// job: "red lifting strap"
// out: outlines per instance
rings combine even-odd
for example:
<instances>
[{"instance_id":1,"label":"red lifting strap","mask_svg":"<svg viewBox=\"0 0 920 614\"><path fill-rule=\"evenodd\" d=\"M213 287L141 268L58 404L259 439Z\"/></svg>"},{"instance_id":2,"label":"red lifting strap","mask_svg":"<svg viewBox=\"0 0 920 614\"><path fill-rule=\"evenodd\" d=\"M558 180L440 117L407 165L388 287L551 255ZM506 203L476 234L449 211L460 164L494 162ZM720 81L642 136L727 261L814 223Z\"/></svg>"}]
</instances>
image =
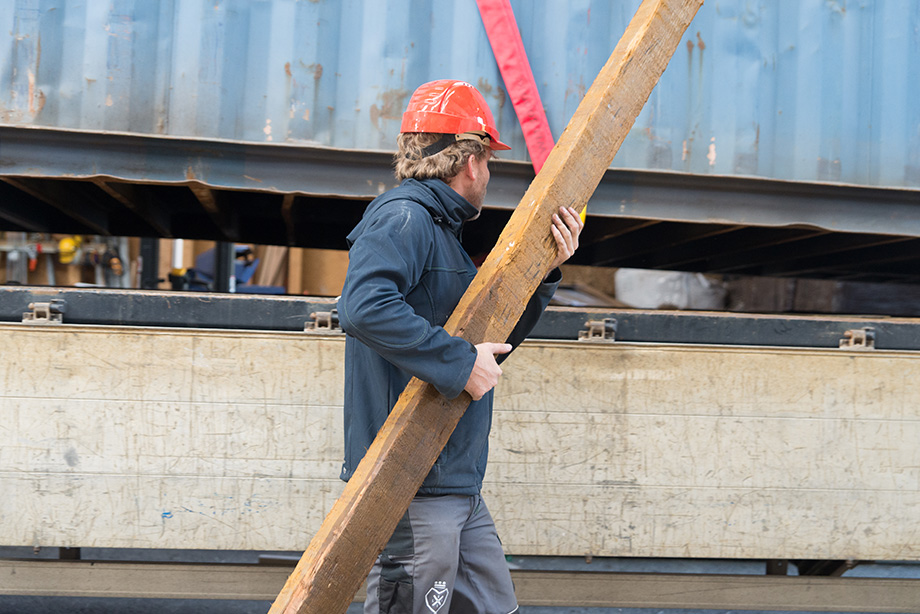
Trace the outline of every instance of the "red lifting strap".
<instances>
[{"instance_id":1,"label":"red lifting strap","mask_svg":"<svg viewBox=\"0 0 920 614\"><path fill-rule=\"evenodd\" d=\"M554 142L509 0L477 0L478 7L500 71L514 108L523 130L526 144L536 173L540 171L553 146Z\"/></svg>"}]
</instances>

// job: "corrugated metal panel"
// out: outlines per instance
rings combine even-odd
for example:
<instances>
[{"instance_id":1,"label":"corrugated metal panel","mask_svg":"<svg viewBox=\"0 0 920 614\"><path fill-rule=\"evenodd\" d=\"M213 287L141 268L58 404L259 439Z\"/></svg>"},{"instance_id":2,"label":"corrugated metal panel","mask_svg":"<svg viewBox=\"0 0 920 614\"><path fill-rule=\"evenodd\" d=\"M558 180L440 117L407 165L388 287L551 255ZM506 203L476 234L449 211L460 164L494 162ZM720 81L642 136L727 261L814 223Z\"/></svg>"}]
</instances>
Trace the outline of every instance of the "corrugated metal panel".
<instances>
[{"instance_id":1,"label":"corrugated metal panel","mask_svg":"<svg viewBox=\"0 0 920 614\"><path fill-rule=\"evenodd\" d=\"M402 110L410 92L423 81L450 76L479 85L498 114L499 129L514 148L511 158L526 159L524 140L505 93L474 0L82 0L7 0L0 8L0 123L281 143L307 143L351 149L392 150ZM885 2L833 0L707 0L616 158L615 167L900 187L920 187L920 12L920 3L904 0ZM558 136L634 13L640 0L518 0L513 4L554 135Z\"/></svg>"}]
</instances>

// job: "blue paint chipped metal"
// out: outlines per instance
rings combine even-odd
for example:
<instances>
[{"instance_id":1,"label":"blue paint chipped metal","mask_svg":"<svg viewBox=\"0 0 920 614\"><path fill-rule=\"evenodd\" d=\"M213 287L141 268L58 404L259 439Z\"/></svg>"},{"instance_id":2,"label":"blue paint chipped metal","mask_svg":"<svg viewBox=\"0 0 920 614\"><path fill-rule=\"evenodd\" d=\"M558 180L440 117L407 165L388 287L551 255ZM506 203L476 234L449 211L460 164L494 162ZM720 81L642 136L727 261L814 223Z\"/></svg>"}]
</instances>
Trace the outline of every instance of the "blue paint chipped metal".
<instances>
[{"instance_id":1,"label":"blue paint chipped metal","mask_svg":"<svg viewBox=\"0 0 920 614\"><path fill-rule=\"evenodd\" d=\"M138 133L264 143L313 145L358 150L392 150L407 95L422 82L445 77L465 79L480 87L495 112L499 129L514 148L505 158L526 160L526 148L473 1L348 0L344 2L295 0L121 0L114 2L63 0L9 0L0 7L0 124ZM719 176L724 175L890 187L920 187L920 2L859 2L851 0L707 0L616 157L613 167ZM517 1L512 3L554 135L558 137L639 5L639 0Z\"/></svg>"}]
</instances>

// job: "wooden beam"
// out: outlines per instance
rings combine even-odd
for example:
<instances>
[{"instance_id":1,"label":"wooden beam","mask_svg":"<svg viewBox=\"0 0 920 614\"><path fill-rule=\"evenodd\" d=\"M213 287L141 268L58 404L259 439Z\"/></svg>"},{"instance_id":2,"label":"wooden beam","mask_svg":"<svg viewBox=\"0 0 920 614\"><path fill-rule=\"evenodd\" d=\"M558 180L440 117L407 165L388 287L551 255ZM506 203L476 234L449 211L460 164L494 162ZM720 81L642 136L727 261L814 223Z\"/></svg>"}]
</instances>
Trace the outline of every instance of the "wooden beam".
<instances>
[{"instance_id":1,"label":"wooden beam","mask_svg":"<svg viewBox=\"0 0 920 614\"><path fill-rule=\"evenodd\" d=\"M444 328L474 343L506 339L556 256L555 242L550 232L552 215L563 205L582 210L600 181L703 0L644 0L629 26L506 226L495 246ZM344 613L352 599L471 400L467 393L448 401L431 386L414 378L408 385L369 450L273 604L269 614L327 614Z\"/></svg>"}]
</instances>

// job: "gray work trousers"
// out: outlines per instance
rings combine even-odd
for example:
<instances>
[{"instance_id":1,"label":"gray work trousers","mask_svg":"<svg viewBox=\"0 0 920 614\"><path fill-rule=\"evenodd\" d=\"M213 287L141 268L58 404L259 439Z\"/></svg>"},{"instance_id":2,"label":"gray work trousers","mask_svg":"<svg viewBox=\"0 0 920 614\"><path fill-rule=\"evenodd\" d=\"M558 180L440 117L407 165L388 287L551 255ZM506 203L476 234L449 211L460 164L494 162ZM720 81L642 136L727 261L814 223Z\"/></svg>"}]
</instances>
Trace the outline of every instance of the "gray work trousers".
<instances>
[{"instance_id":1,"label":"gray work trousers","mask_svg":"<svg viewBox=\"0 0 920 614\"><path fill-rule=\"evenodd\" d=\"M416 496L368 576L364 614L508 614L518 610L510 574L493 521L480 495L447 495L443 496Z\"/></svg>"}]
</instances>

